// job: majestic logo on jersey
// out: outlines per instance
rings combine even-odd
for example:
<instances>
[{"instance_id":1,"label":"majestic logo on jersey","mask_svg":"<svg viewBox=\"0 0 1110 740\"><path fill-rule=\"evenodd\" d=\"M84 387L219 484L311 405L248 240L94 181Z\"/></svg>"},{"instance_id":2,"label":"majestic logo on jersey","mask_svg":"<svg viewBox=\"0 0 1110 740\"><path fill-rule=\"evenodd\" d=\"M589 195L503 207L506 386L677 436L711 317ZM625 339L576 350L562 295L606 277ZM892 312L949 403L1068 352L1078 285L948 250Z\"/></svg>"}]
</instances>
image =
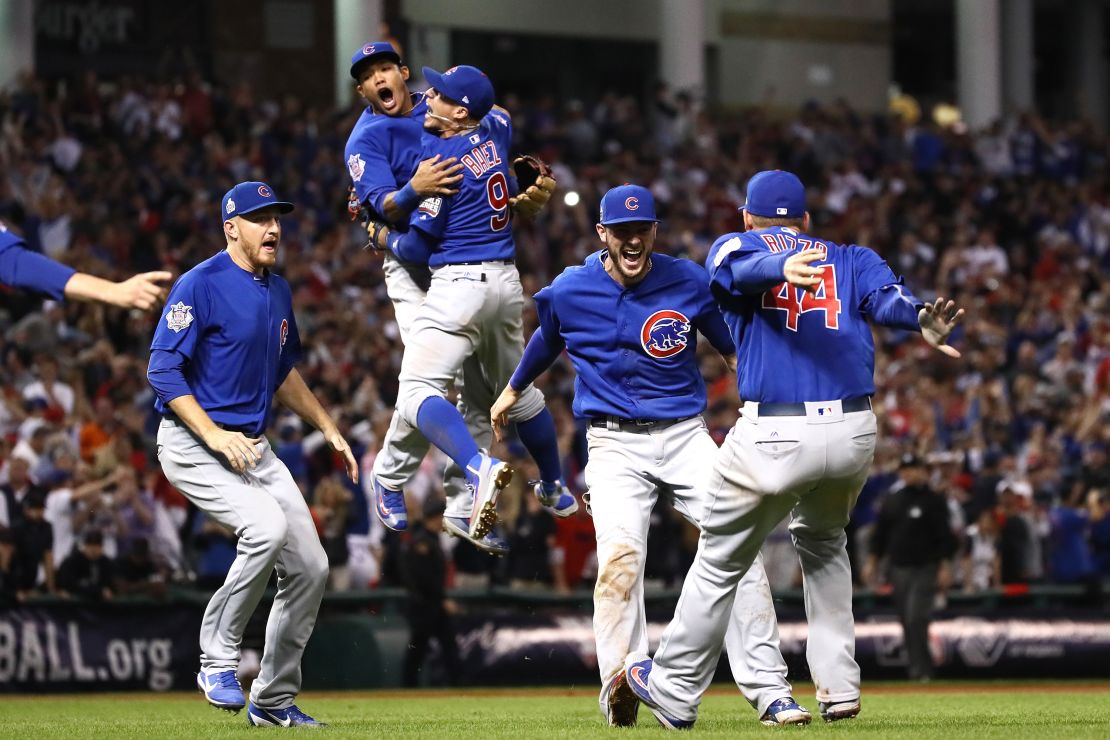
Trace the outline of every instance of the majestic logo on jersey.
<instances>
[{"instance_id":1,"label":"majestic logo on jersey","mask_svg":"<svg viewBox=\"0 0 1110 740\"><path fill-rule=\"evenodd\" d=\"M288 337L289 329L289 324L287 319L283 319L280 326L280 348L283 349L286 343Z\"/></svg>"},{"instance_id":2,"label":"majestic logo on jersey","mask_svg":"<svg viewBox=\"0 0 1110 740\"><path fill-rule=\"evenodd\" d=\"M348 169L351 177L354 182L359 182L364 172L365 166L365 162L361 157L360 153L355 153L350 156L347 161Z\"/></svg>"},{"instance_id":3,"label":"majestic logo on jersey","mask_svg":"<svg viewBox=\"0 0 1110 740\"><path fill-rule=\"evenodd\" d=\"M442 197L431 197L422 201L418 208L419 213L430 218L435 218L440 212L442 204Z\"/></svg>"},{"instance_id":4,"label":"majestic logo on jersey","mask_svg":"<svg viewBox=\"0 0 1110 740\"><path fill-rule=\"evenodd\" d=\"M169 329L176 333L178 333L188 328L193 321L192 308L179 301L178 303L170 306L165 318Z\"/></svg>"},{"instance_id":5,"label":"majestic logo on jersey","mask_svg":"<svg viewBox=\"0 0 1110 740\"><path fill-rule=\"evenodd\" d=\"M625 204L626 209L632 211L638 210L639 206L637 197L632 196L626 199Z\"/></svg>"},{"instance_id":6,"label":"majestic logo on jersey","mask_svg":"<svg viewBox=\"0 0 1110 740\"><path fill-rule=\"evenodd\" d=\"M236 205L233 199L229 199L226 206L226 211L229 215L234 212L236 208Z\"/></svg>"},{"instance_id":7,"label":"majestic logo on jersey","mask_svg":"<svg viewBox=\"0 0 1110 740\"><path fill-rule=\"evenodd\" d=\"M672 310L660 310L648 317L641 328L641 344L648 355L657 359L663 359L675 356L688 346L688 337L691 327L689 319L680 312Z\"/></svg>"},{"instance_id":8,"label":"majestic logo on jersey","mask_svg":"<svg viewBox=\"0 0 1110 740\"><path fill-rule=\"evenodd\" d=\"M265 185L260 185L257 190L258 194L263 197L266 198L272 197L273 195L272 191Z\"/></svg>"}]
</instances>

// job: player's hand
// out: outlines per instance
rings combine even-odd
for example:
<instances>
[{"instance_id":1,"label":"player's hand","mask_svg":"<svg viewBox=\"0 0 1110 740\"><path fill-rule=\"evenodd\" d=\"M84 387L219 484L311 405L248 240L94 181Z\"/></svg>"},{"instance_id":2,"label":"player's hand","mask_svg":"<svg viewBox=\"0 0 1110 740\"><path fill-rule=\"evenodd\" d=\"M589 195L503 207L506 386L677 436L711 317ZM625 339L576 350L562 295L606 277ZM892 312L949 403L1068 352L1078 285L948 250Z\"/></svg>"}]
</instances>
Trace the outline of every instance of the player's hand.
<instances>
[{"instance_id":1,"label":"player's hand","mask_svg":"<svg viewBox=\"0 0 1110 740\"><path fill-rule=\"evenodd\" d=\"M458 191L456 186L463 178L461 171L463 167L454 157L441 160L441 155L438 154L420 162L416 171L410 181L412 188L423 197L447 195L455 195Z\"/></svg>"},{"instance_id":2,"label":"player's hand","mask_svg":"<svg viewBox=\"0 0 1110 740\"><path fill-rule=\"evenodd\" d=\"M173 274L167 271L153 271L135 275L127 280L116 284L117 289L112 292L109 302L113 305L125 308L135 308L145 311L162 304L166 296L168 287L161 284L172 280Z\"/></svg>"},{"instance_id":3,"label":"player's hand","mask_svg":"<svg viewBox=\"0 0 1110 740\"><path fill-rule=\"evenodd\" d=\"M516 196L510 198L510 205L515 215L527 218L533 218L546 206L555 191L557 184L554 178L546 176L539 176L535 183Z\"/></svg>"},{"instance_id":4,"label":"player's hand","mask_svg":"<svg viewBox=\"0 0 1110 740\"><path fill-rule=\"evenodd\" d=\"M243 473L252 468L261 460L262 454L257 448L260 438L252 438L238 432L216 428L205 436L204 442L211 451L223 456L237 473Z\"/></svg>"},{"instance_id":5,"label":"player's hand","mask_svg":"<svg viewBox=\"0 0 1110 740\"><path fill-rule=\"evenodd\" d=\"M824 267L814 267L810 264L825 259L826 255L823 250L813 249L792 254L786 261L784 265L785 282L793 286L802 288L808 292L814 293L823 280Z\"/></svg>"},{"instance_id":6,"label":"player's hand","mask_svg":"<svg viewBox=\"0 0 1110 740\"><path fill-rule=\"evenodd\" d=\"M348 477L353 483L358 483L359 475L359 467L347 442L340 432L336 429L332 429L325 433L325 438L332 450L342 455L344 460Z\"/></svg>"},{"instance_id":7,"label":"player's hand","mask_svg":"<svg viewBox=\"0 0 1110 740\"><path fill-rule=\"evenodd\" d=\"M508 425L508 412L515 404L520 397L520 393L512 388L509 384L505 388L496 400L491 409L491 423L495 438L498 442L503 441L504 428Z\"/></svg>"},{"instance_id":8,"label":"player's hand","mask_svg":"<svg viewBox=\"0 0 1110 740\"><path fill-rule=\"evenodd\" d=\"M961 322L965 313L963 309L957 309L954 301L938 297L933 304L925 303L918 316L922 336L928 344L950 357L957 358L961 356L960 352L946 343L948 338L957 325Z\"/></svg>"}]
</instances>

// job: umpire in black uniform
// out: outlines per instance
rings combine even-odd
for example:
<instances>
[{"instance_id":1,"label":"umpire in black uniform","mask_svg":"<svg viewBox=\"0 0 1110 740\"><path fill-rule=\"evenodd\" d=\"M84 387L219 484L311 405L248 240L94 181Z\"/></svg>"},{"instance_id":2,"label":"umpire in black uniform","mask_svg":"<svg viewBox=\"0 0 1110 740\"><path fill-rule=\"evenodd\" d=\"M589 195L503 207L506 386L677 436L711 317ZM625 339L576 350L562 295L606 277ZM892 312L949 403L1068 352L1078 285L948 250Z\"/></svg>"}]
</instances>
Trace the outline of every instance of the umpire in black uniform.
<instances>
[{"instance_id":1,"label":"umpire in black uniform","mask_svg":"<svg viewBox=\"0 0 1110 740\"><path fill-rule=\"evenodd\" d=\"M459 673L458 651L446 591L447 561L440 542L445 504L444 499L432 496L426 500L422 520L416 523L404 547L400 565L402 580L408 594L408 616L410 627L410 636L404 659L403 678L405 687L416 687L419 683L419 675L432 638L437 641L444 659L448 683L454 683Z\"/></svg>"},{"instance_id":2,"label":"umpire in black uniform","mask_svg":"<svg viewBox=\"0 0 1110 740\"><path fill-rule=\"evenodd\" d=\"M957 548L957 542L950 525L948 508L945 498L930 487L928 470L917 456L907 453L900 461L899 476L903 485L885 498L872 535L871 550L866 567L864 580L873 586L878 562L883 556L888 556L894 600L903 629L911 680L927 681L932 678L933 669L928 642L929 619L938 585L938 574L943 562L952 558Z\"/></svg>"}]
</instances>

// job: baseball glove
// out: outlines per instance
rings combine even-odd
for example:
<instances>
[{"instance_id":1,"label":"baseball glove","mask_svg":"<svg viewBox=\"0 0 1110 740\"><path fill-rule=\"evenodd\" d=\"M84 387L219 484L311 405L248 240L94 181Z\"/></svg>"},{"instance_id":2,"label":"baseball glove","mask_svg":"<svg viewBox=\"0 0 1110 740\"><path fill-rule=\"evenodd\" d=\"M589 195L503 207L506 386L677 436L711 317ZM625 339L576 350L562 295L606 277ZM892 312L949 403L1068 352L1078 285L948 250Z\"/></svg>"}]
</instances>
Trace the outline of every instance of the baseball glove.
<instances>
[{"instance_id":1,"label":"baseball glove","mask_svg":"<svg viewBox=\"0 0 1110 740\"><path fill-rule=\"evenodd\" d=\"M351 221L362 220L365 222L368 218L368 214L364 212L363 206L359 199L354 186L349 186L348 191L347 209L349 217Z\"/></svg>"},{"instance_id":2,"label":"baseball glove","mask_svg":"<svg viewBox=\"0 0 1110 740\"><path fill-rule=\"evenodd\" d=\"M521 193L510 200L514 214L528 218L536 216L549 201L556 188L557 184L550 167L543 161L531 155L522 155L513 160L512 165Z\"/></svg>"}]
</instances>

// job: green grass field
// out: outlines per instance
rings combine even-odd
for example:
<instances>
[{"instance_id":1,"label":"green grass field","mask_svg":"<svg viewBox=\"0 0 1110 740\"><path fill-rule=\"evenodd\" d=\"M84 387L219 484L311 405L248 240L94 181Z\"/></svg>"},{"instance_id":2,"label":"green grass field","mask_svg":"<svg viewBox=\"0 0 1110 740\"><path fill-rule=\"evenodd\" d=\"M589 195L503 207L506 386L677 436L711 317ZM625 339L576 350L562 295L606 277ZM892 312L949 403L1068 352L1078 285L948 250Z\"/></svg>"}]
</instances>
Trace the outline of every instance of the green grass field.
<instances>
[{"instance_id":1,"label":"green grass field","mask_svg":"<svg viewBox=\"0 0 1110 740\"><path fill-rule=\"evenodd\" d=\"M695 733L700 736L760 737L785 732L827 737L918 738L1105 738L1110 737L1110 682L994 683L943 682L922 687L899 684L867 684L864 691L863 712L858 719L826 725L819 720L807 728L764 728L756 722L753 711L726 688L715 688L704 702ZM643 707L638 728L614 731L605 727L596 704L596 692L584 689L468 689L456 691L305 693L299 706L330 725L323 732L329 737L527 738L536 737L578 738L660 734L664 732ZM163 693L39 696L5 696L0 703L0 721L5 738L64 738L236 737L265 731L247 727L244 713L235 716L209 708L199 694ZM813 695L798 697L816 716Z\"/></svg>"}]
</instances>

